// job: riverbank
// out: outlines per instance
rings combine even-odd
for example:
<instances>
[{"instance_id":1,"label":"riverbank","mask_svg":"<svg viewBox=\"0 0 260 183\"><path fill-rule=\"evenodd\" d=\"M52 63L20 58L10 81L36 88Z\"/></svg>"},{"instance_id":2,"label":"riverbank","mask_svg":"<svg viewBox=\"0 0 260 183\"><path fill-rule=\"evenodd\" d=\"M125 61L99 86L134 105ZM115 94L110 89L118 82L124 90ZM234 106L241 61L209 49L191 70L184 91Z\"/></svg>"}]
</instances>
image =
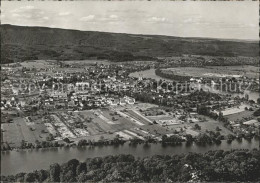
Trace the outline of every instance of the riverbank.
<instances>
[{"instance_id":1,"label":"riverbank","mask_svg":"<svg viewBox=\"0 0 260 183\"><path fill-rule=\"evenodd\" d=\"M85 162L86 158L101 157L111 155L130 154L136 157L146 157L156 155L166 155L183 154L191 152L204 153L213 150L220 150L243 149L259 149L259 140L254 138L250 141L243 139L240 141L235 140L230 143L224 140L221 144L204 145L198 145L193 143L187 146L185 142L178 145L164 145L159 143L155 144L133 144L131 145L127 142L121 145L117 145L109 146L105 145L101 146L69 147L51 148L38 149L15 151L11 151L1 152L1 175L7 175L16 174L20 172L29 172L33 171L37 169L49 169L50 164L57 163L63 163L75 158Z\"/></svg>"},{"instance_id":2,"label":"riverbank","mask_svg":"<svg viewBox=\"0 0 260 183\"><path fill-rule=\"evenodd\" d=\"M28 173L13 174L12 176L1 176L1 180L7 182L170 182L231 182L235 181L252 182L258 182L260 179L259 171L260 151L255 149L251 150L242 150L221 151L223 150L210 151L205 153L198 153L180 154L171 156L167 155L158 155L142 158L138 158L130 154L122 155L124 154L101 157L89 158L86 160L70 159L63 163L53 163L46 169L42 169ZM220 171L221 169L226 171Z\"/></svg>"},{"instance_id":3,"label":"riverbank","mask_svg":"<svg viewBox=\"0 0 260 183\"><path fill-rule=\"evenodd\" d=\"M259 137L256 133L254 136L249 136L246 138L242 136L237 136L230 134L228 136L224 136L219 133L211 131L206 132L208 133L202 133L194 138L189 134L185 136L185 139L178 135L163 135L160 141L158 138L148 138L144 140L136 138L127 140L122 140L124 139L116 137L111 140L102 140L94 141L83 139L76 141L70 140L67 138L60 142L56 141L51 142L45 141L41 143L38 142L36 145L30 144L30 146L26 146L26 142L22 147L24 148L19 148L1 149L1 152L15 151L17 152L25 150L35 150L51 148L60 148L64 147L68 148L73 147L88 147L109 146L113 146L122 145L126 143L133 145L141 144L148 145L152 144L173 145L179 145L185 143L189 145L193 143L197 145L204 145L221 144L225 139L230 144L233 140L242 141L243 137L246 140L250 141L253 139L259 139Z\"/></svg>"}]
</instances>

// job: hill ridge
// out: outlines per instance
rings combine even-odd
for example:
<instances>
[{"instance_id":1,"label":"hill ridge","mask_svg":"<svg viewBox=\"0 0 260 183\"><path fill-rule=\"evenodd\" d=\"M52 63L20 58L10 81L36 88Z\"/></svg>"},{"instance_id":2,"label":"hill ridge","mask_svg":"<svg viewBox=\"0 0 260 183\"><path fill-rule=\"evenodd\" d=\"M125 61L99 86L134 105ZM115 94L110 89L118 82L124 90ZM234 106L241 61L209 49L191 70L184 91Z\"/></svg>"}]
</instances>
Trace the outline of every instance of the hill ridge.
<instances>
[{"instance_id":1,"label":"hill ridge","mask_svg":"<svg viewBox=\"0 0 260 183\"><path fill-rule=\"evenodd\" d=\"M211 38L191 38L160 35L127 34L125 33L115 33L92 31L86 31L66 29L59 28L41 27L19 26L7 24L3 24L0 28L1 32L1 57L2 63L5 63L21 61L33 59L46 59L71 60L92 58L103 59L107 59L115 61L148 60L155 59L159 57L181 56L183 54L199 55L218 56L245 56L254 57L259 55L259 46L258 42L242 41L235 40L235 41Z\"/></svg>"}]
</instances>

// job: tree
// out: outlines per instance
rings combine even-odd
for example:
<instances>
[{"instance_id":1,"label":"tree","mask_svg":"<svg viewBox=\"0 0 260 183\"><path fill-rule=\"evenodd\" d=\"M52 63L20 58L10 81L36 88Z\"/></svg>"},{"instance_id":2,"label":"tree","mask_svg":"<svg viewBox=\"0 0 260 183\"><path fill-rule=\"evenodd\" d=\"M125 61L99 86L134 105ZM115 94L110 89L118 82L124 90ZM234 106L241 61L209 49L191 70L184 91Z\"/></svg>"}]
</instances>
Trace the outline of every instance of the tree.
<instances>
[{"instance_id":1,"label":"tree","mask_svg":"<svg viewBox=\"0 0 260 183\"><path fill-rule=\"evenodd\" d=\"M50 167L50 182L60 182L60 174L61 168L59 164L55 163L56 164L52 164Z\"/></svg>"},{"instance_id":2,"label":"tree","mask_svg":"<svg viewBox=\"0 0 260 183\"><path fill-rule=\"evenodd\" d=\"M212 142L212 141L211 137L204 133L200 134L196 137L196 142L199 144L205 145L206 144L211 144Z\"/></svg>"},{"instance_id":3,"label":"tree","mask_svg":"<svg viewBox=\"0 0 260 183\"><path fill-rule=\"evenodd\" d=\"M38 182L42 182L46 180L48 178L49 174L50 173L46 170L38 170L40 171L35 171L36 176L38 180Z\"/></svg>"},{"instance_id":4,"label":"tree","mask_svg":"<svg viewBox=\"0 0 260 183\"><path fill-rule=\"evenodd\" d=\"M260 116L260 109L258 109L252 114L255 116Z\"/></svg>"},{"instance_id":5,"label":"tree","mask_svg":"<svg viewBox=\"0 0 260 183\"><path fill-rule=\"evenodd\" d=\"M64 171L61 175L61 182L76 182L76 178L75 175L74 175L72 170L68 170L70 171Z\"/></svg>"},{"instance_id":6,"label":"tree","mask_svg":"<svg viewBox=\"0 0 260 183\"><path fill-rule=\"evenodd\" d=\"M187 134L186 137L186 139L187 143L191 143L193 140L193 138L191 134Z\"/></svg>"},{"instance_id":7,"label":"tree","mask_svg":"<svg viewBox=\"0 0 260 183\"><path fill-rule=\"evenodd\" d=\"M231 134L229 134L228 133L227 138L233 140L235 139L235 136Z\"/></svg>"},{"instance_id":8,"label":"tree","mask_svg":"<svg viewBox=\"0 0 260 183\"><path fill-rule=\"evenodd\" d=\"M80 141L79 139L78 146L82 147L80 146L83 146L87 145L87 140L83 139L81 139Z\"/></svg>"},{"instance_id":9,"label":"tree","mask_svg":"<svg viewBox=\"0 0 260 183\"><path fill-rule=\"evenodd\" d=\"M201 130L201 127L197 124L195 124L194 129L199 130Z\"/></svg>"},{"instance_id":10,"label":"tree","mask_svg":"<svg viewBox=\"0 0 260 183\"><path fill-rule=\"evenodd\" d=\"M246 150L236 149L238 150L225 151L221 150L213 151L209 151L205 153L189 153L178 155L158 155L141 158L136 158L130 155L122 155L94 158L90 158L86 160L86 167L84 163L80 163L76 160L71 161L60 166L61 178L53 181L53 170L50 166L50 179L39 178L39 172L37 171L28 174L20 173L14 176L1 176L1 181L8 182L16 182L18 181L25 182L34 180L36 182L88 182L114 182L118 181L125 182L188 182L197 182L199 177L199 182L259 182L260 178L259 170L260 168L260 153L259 149ZM44 171L43 173L45 176L48 171ZM202 137L209 138L203 135L202 135ZM87 167L88 171L84 168Z\"/></svg>"},{"instance_id":11,"label":"tree","mask_svg":"<svg viewBox=\"0 0 260 183\"><path fill-rule=\"evenodd\" d=\"M78 177L78 182L87 182L88 178L87 174L83 172L79 174Z\"/></svg>"},{"instance_id":12,"label":"tree","mask_svg":"<svg viewBox=\"0 0 260 183\"><path fill-rule=\"evenodd\" d=\"M216 130L217 131L221 131L221 130L217 125Z\"/></svg>"},{"instance_id":13,"label":"tree","mask_svg":"<svg viewBox=\"0 0 260 183\"><path fill-rule=\"evenodd\" d=\"M20 148L22 149L26 148L26 144L25 140L22 140L21 143Z\"/></svg>"},{"instance_id":14,"label":"tree","mask_svg":"<svg viewBox=\"0 0 260 183\"><path fill-rule=\"evenodd\" d=\"M15 181L12 182L24 182L25 174L26 173L18 173L15 177Z\"/></svg>"},{"instance_id":15,"label":"tree","mask_svg":"<svg viewBox=\"0 0 260 183\"><path fill-rule=\"evenodd\" d=\"M35 173L27 173L24 178L24 181L27 182L36 182L36 178Z\"/></svg>"},{"instance_id":16,"label":"tree","mask_svg":"<svg viewBox=\"0 0 260 183\"><path fill-rule=\"evenodd\" d=\"M99 139L99 142L104 143L105 138L104 137L102 134Z\"/></svg>"},{"instance_id":17,"label":"tree","mask_svg":"<svg viewBox=\"0 0 260 183\"><path fill-rule=\"evenodd\" d=\"M257 99L257 104L260 104L260 98Z\"/></svg>"},{"instance_id":18,"label":"tree","mask_svg":"<svg viewBox=\"0 0 260 183\"><path fill-rule=\"evenodd\" d=\"M113 115L112 120L115 121L116 121L116 119Z\"/></svg>"},{"instance_id":19,"label":"tree","mask_svg":"<svg viewBox=\"0 0 260 183\"><path fill-rule=\"evenodd\" d=\"M50 134L46 137L46 141L50 141L54 140L54 138L52 134Z\"/></svg>"},{"instance_id":20,"label":"tree","mask_svg":"<svg viewBox=\"0 0 260 183\"><path fill-rule=\"evenodd\" d=\"M249 111L253 111L253 108L251 107L250 106Z\"/></svg>"},{"instance_id":21,"label":"tree","mask_svg":"<svg viewBox=\"0 0 260 183\"><path fill-rule=\"evenodd\" d=\"M254 104L255 104L255 101L253 100L249 100L249 103Z\"/></svg>"},{"instance_id":22,"label":"tree","mask_svg":"<svg viewBox=\"0 0 260 183\"><path fill-rule=\"evenodd\" d=\"M68 143L72 142L68 139L70 138L66 138L62 140L65 142Z\"/></svg>"},{"instance_id":23,"label":"tree","mask_svg":"<svg viewBox=\"0 0 260 183\"><path fill-rule=\"evenodd\" d=\"M77 166L76 171L76 175L80 175L82 173L86 173L87 169L86 163L84 162L85 163L81 163Z\"/></svg>"}]
</instances>

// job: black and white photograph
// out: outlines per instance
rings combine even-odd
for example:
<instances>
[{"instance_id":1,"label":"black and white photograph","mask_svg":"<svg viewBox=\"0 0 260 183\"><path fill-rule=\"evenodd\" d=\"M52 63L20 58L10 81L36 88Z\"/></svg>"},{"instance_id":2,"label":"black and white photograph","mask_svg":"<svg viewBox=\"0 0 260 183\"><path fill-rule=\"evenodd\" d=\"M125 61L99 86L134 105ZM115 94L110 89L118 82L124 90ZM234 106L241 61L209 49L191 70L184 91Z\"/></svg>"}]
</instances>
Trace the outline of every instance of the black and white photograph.
<instances>
[{"instance_id":1,"label":"black and white photograph","mask_svg":"<svg viewBox=\"0 0 260 183\"><path fill-rule=\"evenodd\" d=\"M33 0L10 1L4 0L1 4L1 79L1 182L117 182L260 182L259 126L260 122L259 47L259 1L104 1L87 1L83 0L67 1L43 1Z\"/></svg>"}]
</instances>

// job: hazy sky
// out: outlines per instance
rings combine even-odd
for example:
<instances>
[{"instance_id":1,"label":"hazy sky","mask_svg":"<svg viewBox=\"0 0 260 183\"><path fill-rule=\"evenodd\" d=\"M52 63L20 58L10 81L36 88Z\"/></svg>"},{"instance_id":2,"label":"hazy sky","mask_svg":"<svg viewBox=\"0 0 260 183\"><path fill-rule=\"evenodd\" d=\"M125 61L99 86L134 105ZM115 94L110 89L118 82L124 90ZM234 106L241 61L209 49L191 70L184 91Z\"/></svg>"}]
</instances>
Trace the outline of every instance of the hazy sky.
<instances>
[{"instance_id":1,"label":"hazy sky","mask_svg":"<svg viewBox=\"0 0 260 183\"><path fill-rule=\"evenodd\" d=\"M2 1L1 6L1 20L2 24L9 24L31 26L41 26L84 30L127 33L142 34L153 34L168 35L186 37L206 37L236 39L259 39L258 33L259 5L257 1L253 2L186 2L169 2L171 1L164 2L132 1L125 2L89 1L78 1L68 2L64 1L58 2L51 1L17 2Z\"/></svg>"}]
</instances>

